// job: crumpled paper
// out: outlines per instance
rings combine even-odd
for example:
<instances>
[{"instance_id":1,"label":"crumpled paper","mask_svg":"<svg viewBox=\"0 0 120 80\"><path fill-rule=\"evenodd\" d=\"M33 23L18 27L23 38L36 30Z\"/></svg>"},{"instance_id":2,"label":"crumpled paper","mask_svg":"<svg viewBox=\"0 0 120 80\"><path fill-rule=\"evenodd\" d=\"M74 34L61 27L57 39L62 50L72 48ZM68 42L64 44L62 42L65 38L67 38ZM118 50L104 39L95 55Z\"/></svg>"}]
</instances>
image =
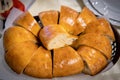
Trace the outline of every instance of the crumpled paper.
<instances>
[{"instance_id":1,"label":"crumpled paper","mask_svg":"<svg viewBox=\"0 0 120 80\"><path fill-rule=\"evenodd\" d=\"M13 8L10 12L10 13L7 18L5 24L5 28L3 32L9 27L13 26L13 23L16 18L21 14L24 12L16 8ZM36 0L19 0L24 4L25 8L25 11L27 11L30 7L35 1Z\"/></svg>"},{"instance_id":2,"label":"crumpled paper","mask_svg":"<svg viewBox=\"0 0 120 80\"><path fill-rule=\"evenodd\" d=\"M30 13L34 16L38 15L38 13L43 11L50 10L56 10L60 11L60 9L61 5L65 5L74 9L74 10L78 10L76 11L80 12L82 8L81 7L82 5L81 4L82 0L36 0L34 4L32 5L30 9L28 9Z\"/></svg>"},{"instance_id":3,"label":"crumpled paper","mask_svg":"<svg viewBox=\"0 0 120 80\"><path fill-rule=\"evenodd\" d=\"M79 0L19 0L25 5L25 9L27 10L34 16L38 15L38 13L43 11L50 10L56 10L60 11L61 4L62 5L64 5L70 7L79 12L80 12L82 8ZM23 13L23 12L16 8L13 8L7 18L5 24L5 28L3 32L9 27L13 26L13 22L19 15Z\"/></svg>"}]
</instances>

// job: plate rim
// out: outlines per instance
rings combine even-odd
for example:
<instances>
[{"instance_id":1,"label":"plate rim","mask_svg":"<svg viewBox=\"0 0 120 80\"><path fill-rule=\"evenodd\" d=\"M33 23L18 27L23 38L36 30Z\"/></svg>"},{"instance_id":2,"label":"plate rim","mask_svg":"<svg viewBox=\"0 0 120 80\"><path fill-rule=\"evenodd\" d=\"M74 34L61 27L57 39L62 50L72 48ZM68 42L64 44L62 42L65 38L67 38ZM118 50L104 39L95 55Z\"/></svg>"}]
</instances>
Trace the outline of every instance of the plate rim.
<instances>
[{"instance_id":1,"label":"plate rim","mask_svg":"<svg viewBox=\"0 0 120 80\"><path fill-rule=\"evenodd\" d=\"M89 1L91 0L83 0L83 4L87 7L92 11L93 11L93 13L101 17L103 16L104 17L102 13L96 9L93 5L92 6L90 2ZM112 25L119 26L120 26L120 21L110 18L108 18L108 19Z\"/></svg>"}]
</instances>

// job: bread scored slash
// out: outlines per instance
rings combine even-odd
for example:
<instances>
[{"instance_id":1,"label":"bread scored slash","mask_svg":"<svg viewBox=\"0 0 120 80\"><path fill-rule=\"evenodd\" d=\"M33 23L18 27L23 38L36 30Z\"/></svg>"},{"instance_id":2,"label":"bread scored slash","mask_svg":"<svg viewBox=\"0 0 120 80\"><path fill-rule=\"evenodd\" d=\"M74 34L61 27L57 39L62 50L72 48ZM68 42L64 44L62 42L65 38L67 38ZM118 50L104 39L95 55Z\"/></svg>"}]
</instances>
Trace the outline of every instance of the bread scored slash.
<instances>
[{"instance_id":1,"label":"bread scored slash","mask_svg":"<svg viewBox=\"0 0 120 80\"><path fill-rule=\"evenodd\" d=\"M80 56L81 56L84 61L85 67L83 71L85 73L90 75L94 75L101 71L107 64L107 60L106 59L102 54L101 52L91 47L85 46L80 46L78 50L77 51Z\"/></svg>"},{"instance_id":2,"label":"bread scored slash","mask_svg":"<svg viewBox=\"0 0 120 80\"><path fill-rule=\"evenodd\" d=\"M60 25L54 24L56 25L51 25L43 27L43 28L40 32L39 37L44 46L45 47L49 50L51 50L57 48L64 47L66 45L71 45L73 42L74 41L79 37L71 35L68 33L67 33L65 29Z\"/></svg>"},{"instance_id":3,"label":"bread scored slash","mask_svg":"<svg viewBox=\"0 0 120 80\"><path fill-rule=\"evenodd\" d=\"M14 22L15 25L18 25L25 28L26 29L30 31L36 36L38 36L38 34L41 28L40 26L30 13L27 11L25 12L18 17Z\"/></svg>"},{"instance_id":4,"label":"bread scored slash","mask_svg":"<svg viewBox=\"0 0 120 80\"><path fill-rule=\"evenodd\" d=\"M105 18L98 18L99 23L100 22L99 28L102 32L103 30L103 34L108 37L110 38L108 39L112 39L110 40L115 41L115 38L114 33L110 24Z\"/></svg>"},{"instance_id":5,"label":"bread scored slash","mask_svg":"<svg viewBox=\"0 0 120 80\"><path fill-rule=\"evenodd\" d=\"M53 24L57 24L58 22L58 11L52 10L48 10L50 11L44 11L39 13L39 17L43 25L43 26L47 26Z\"/></svg>"}]
</instances>

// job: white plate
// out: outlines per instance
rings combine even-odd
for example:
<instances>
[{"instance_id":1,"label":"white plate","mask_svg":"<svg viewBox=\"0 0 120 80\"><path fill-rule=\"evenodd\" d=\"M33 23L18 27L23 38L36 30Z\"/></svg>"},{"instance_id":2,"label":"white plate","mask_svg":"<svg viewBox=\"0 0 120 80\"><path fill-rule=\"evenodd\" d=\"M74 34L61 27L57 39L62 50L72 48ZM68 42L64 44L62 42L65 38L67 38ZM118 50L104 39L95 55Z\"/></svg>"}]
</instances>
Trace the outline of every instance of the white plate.
<instances>
[{"instance_id":1,"label":"white plate","mask_svg":"<svg viewBox=\"0 0 120 80\"><path fill-rule=\"evenodd\" d=\"M83 0L84 4L97 15L107 18L113 25L120 26L120 4L119 0Z\"/></svg>"}]
</instances>

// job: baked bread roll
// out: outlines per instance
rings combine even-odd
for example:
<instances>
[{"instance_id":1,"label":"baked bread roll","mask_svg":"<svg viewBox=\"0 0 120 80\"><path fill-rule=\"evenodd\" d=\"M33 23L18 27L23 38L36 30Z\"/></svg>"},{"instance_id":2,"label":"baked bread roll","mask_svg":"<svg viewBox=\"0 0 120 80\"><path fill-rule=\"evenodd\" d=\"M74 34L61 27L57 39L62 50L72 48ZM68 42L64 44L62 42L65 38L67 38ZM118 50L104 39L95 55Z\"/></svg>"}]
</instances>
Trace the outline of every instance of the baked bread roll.
<instances>
[{"instance_id":1,"label":"baked bread roll","mask_svg":"<svg viewBox=\"0 0 120 80\"><path fill-rule=\"evenodd\" d=\"M98 50L103 53L104 56L109 60L110 60L112 51L112 47L110 41L107 37L100 34L92 33L87 33L89 34L80 35L78 39L76 41L72 46L76 48L79 48L80 45L84 45L92 47Z\"/></svg>"},{"instance_id":2,"label":"baked bread roll","mask_svg":"<svg viewBox=\"0 0 120 80\"><path fill-rule=\"evenodd\" d=\"M62 25L63 25L63 26L67 32L71 33L72 35L74 32L74 27L75 21L79 13L71 8L70 8L66 6L61 6L60 15L59 24Z\"/></svg>"},{"instance_id":3,"label":"baked bread roll","mask_svg":"<svg viewBox=\"0 0 120 80\"><path fill-rule=\"evenodd\" d=\"M45 47L49 50L56 49L54 48L64 47L66 45L71 45L73 42L74 41L79 37L75 36L74 36L67 33L64 28L60 25L51 25L43 27L43 29L41 29L39 36L40 39L44 46Z\"/></svg>"},{"instance_id":4,"label":"baked bread roll","mask_svg":"<svg viewBox=\"0 0 120 80\"><path fill-rule=\"evenodd\" d=\"M81 73L84 68L84 65L82 60L78 53L71 47L69 46L65 46L67 47L64 47L56 49L53 50L53 55L54 53L53 60L53 76L55 77L60 76L58 77L62 76L66 76L78 73Z\"/></svg>"},{"instance_id":5,"label":"baked bread roll","mask_svg":"<svg viewBox=\"0 0 120 80\"><path fill-rule=\"evenodd\" d=\"M8 28L4 33L3 39L3 43L5 51L9 49L8 48L12 45L16 43L27 41L32 41L36 43L37 43L37 40L35 36L30 32L21 27L18 26L15 26Z\"/></svg>"},{"instance_id":6,"label":"baked bread roll","mask_svg":"<svg viewBox=\"0 0 120 80\"><path fill-rule=\"evenodd\" d=\"M42 78L49 78L56 77L67 76L83 72L88 74L90 75L94 75L98 73L105 68L106 65L110 62L112 54L112 49L111 40L114 41L115 39L112 29L110 25L105 19L101 18L96 18L96 17L89 9L85 7L80 13L68 7L64 6L61 7L60 17L58 11L51 10L49 11L44 11L39 13L39 17L42 23L42 30L41 28L35 20L36 19L38 20L38 17L33 18L31 14L28 12L26 12L18 17L14 23L16 23L13 25L18 25L7 29L4 34L3 41L3 43L5 51L5 58L6 62L10 68L14 71L19 74L23 72L24 74L35 77Z\"/></svg>"},{"instance_id":7,"label":"baked bread roll","mask_svg":"<svg viewBox=\"0 0 120 80\"><path fill-rule=\"evenodd\" d=\"M19 16L14 22L15 25L18 25L23 27L27 29L32 32L35 36L38 36L38 34L41 28L40 26L29 12L25 12Z\"/></svg>"},{"instance_id":8,"label":"baked bread roll","mask_svg":"<svg viewBox=\"0 0 120 80\"><path fill-rule=\"evenodd\" d=\"M31 76L43 78L52 78L52 61L51 52L47 50L42 47L40 47L34 52L34 56L32 56L32 58L29 63L24 70L24 73Z\"/></svg>"},{"instance_id":9,"label":"baked bread roll","mask_svg":"<svg viewBox=\"0 0 120 80\"><path fill-rule=\"evenodd\" d=\"M98 18L98 20L88 24L84 32L85 33L94 33L101 34L107 36L113 41L115 41L114 33L113 32L111 27L109 23L106 19L102 18Z\"/></svg>"},{"instance_id":10,"label":"baked bread roll","mask_svg":"<svg viewBox=\"0 0 120 80\"><path fill-rule=\"evenodd\" d=\"M84 61L85 65L84 71L82 72L89 74L90 75L94 75L101 71L107 64L107 60L106 59L101 52L90 47L86 46L80 46L78 50L77 51L80 56L81 56Z\"/></svg>"},{"instance_id":11,"label":"baked bread roll","mask_svg":"<svg viewBox=\"0 0 120 80\"><path fill-rule=\"evenodd\" d=\"M77 19L78 22L80 26L86 27L88 24L92 22L97 20L97 19L93 12L91 11L86 7L84 7L80 13L80 14Z\"/></svg>"},{"instance_id":12,"label":"baked bread roll","mask_svg":"<svg viewBox=\"0 0 120 80\"><path fill-rule=\"evenodd\" d=\"M30 41L24 41L26 42L16 43L14 44L10 47L9 48L5 55L5 59L10 68L14 71L19 74L23 72L23 71L30 61L33 55L34 55L34 50L35 52L38 48L38 47L34 42Z\"/></svg>"},{"instance_id":13,"label":"baked bread roll","mask_svg":"<svg viewBox=\"0 0 120 80\"><path fill-rule=\"evenodd\" d=\"M57 24L58 22L58 11L52 10L48 10L50 11L44 11L39 13L39 17L43 25L43 26L47 26L53 24Z\"/></svg>"}]
</instances>

